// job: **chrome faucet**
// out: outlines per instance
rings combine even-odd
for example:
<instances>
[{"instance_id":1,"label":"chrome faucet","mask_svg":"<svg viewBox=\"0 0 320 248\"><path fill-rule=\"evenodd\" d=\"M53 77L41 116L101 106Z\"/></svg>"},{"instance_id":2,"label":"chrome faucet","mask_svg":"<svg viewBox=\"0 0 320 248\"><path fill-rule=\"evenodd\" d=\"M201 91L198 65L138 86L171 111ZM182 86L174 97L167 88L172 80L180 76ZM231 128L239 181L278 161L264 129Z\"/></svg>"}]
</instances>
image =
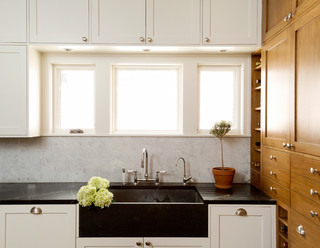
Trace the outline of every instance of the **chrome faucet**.
<instances>
[{"instance_id":1,"label":"chrome faucet","mask_svg":"<svg viewBox=\"0 0 320 248\"><path fill-rule=\"evenodd\" d=\"M186 163L184 158L183 157L179 157L176 162L176 167L178 164L179 160L182 160L184 165L184 168L183 181L184 186L188 181L192 182L193 181L191 176L190 175L187 179L186 174Z\"/></svg>"},{"instance_id":2,"label":"chrome faucet","mask_svg":"<svg viewBox=\"0 0 320 248\"><path fill-rule=\"evenodd\" d=\"M141 168L142 168L146 169L144 171L144 176L147 181L149 177L148 172L148 152L146 148L143 148L141 160Z\"/></svg>"}]
</instances>

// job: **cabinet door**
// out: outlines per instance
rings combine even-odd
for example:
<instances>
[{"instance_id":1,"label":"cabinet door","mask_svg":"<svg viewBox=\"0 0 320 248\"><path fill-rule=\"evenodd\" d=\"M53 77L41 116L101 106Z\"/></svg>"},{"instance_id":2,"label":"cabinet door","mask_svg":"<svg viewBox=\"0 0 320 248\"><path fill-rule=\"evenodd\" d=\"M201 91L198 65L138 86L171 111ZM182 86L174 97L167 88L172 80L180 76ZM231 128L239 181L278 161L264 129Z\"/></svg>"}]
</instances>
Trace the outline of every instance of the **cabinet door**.
<instances>
[{"instance_id":1,"label":"cabinet door","mask_svg":"<svg viewBox=\"0 0 320 248\"><path fill-rule=\"evenodd\" d=\"M262 70L261 74L262 80L262 90L261 99L262 112L261 116L262 126L262 144L281 148L289 142L289 99L290 69L290 63L289 59L290 51L290 43L287 31L285 31L273 39L262 48Z\"/></svg>"},{"instance_id":2,"label":"cabinet door","mask_svg":"<svg viewBox=\"0 0 320 248\"><path fill-rule=\"evenodd\" d=\"M88 37L88 0L30 0L30 42L66 43L87 43Z\"/></svg>"},{"instance_id":3,"label":"cabinet door","mask_svg":"<svg viewBox=\"0 0 320 248\"><path fill-rule=\"evenodd\" d=\"M292 71L294 71L294 78L292 98L293 99L292 108L293 106L292 115L293 115L291 129L291 143L295 146L292 148L296 151L320 156L320 134L319 130L320 124L320 75L319 71L320 65L320 32L320 4L314 8L305 16L297 21L292 27L291 38L294 44L293 46L291 60L295 62L292 63Z\"/></svg>"},{"instance_id":4,"label":"cabinet door","mask_svg":"<svg viewBox=\"0 0 320 248\"><path fill-rule=\"evenodd\" d=\"M1 239L0 248L7 248L28 247L37 248L58 248L56 247L64 248L75 247L75 215L75 205L40 205L35 207L42 209L42 213L38 214L32 214L31 211L34 206L30 205L2 205L0 208L0 219L1 226L0 231Z\"/></svg>"},{"instance_id":5,"label":"cabinet door","mask_svg":"<svg viewBox=\"0 0 320 248\"><path fill-rule=\"evenodd\" d=\"M203 13L203 32L202 43L205 45L233 45L237 44L241 45L244 44L251 45L258 44L258 28L260 25L260 15L258 15L258 0L204 0Z\"/></svg>"},{"instance_id":6,"label":"cabinet door","mask_svg":"<svg viewBox=\"0 0 320 248\"><path fill-rule=\"evenodd\" d=\"M77 238L77 241L76 248L98 248L96 247L103 248L139 248L143 247L143 238L135 237L131 238Z\"/></svg>"},{"instance_id":7,"label":"cabinet door","mask_svg":"<svg viewBox=\"0 0 320 248\"><path fill-rule=\"evenodd\" d=\"M108 43L137 44L145 44L145 0L92 0L92 43Z\"/></svg>"},{"instance_id":8,"label":"cabinet door","mask_svg":"<svg viewBox=\"0 0 320 248\"><path fill-rule=\"evenodd\" d=\"M276 211L275 206L257 205L219 205L215 206L211 205L210 208L211 240L211 247L220 248L228 248L232 247L243 248L276 248L276 226L275 222L276 218ZM245 215L237 215L238 210L239 211Z\"/></svg>"},{"instance_id":9,"label":"cabinet door","mask_svg":"<svg viewBox=\"0 0 320 248\"><path fill-rule=\"evenodd\" d=\"M189 247L187 248L210 248L210 239L208 238L149 238L145 237L144 240L144 247L162 248L163 247L170 248L174 247L181 248Z\"/></svg>"},{"instance_id":10,"label":"cabinet door","mask_svg":"<svg viewBox=\"0 0 320 248\"><path fill-rule=\"evenodd\" d=\"M162 45L183 45L188 44L200 45L200 12L201 0L147 0L147 41L149 44Z\"/></svg>"},{"instance_id":11,"label":"cabinet door","mask_svg":"<svg viewBox=\"0 0 320 248\"><path fill-rule=\"evenodd\" d=\"M27 92L26 69L26 46L0 46L0 136L25 136L27 133Z\"/></svg>"},{"instance_id":12,"label":"cabinet door","mask_svg":"<svg viewBox=\"0 0 320 248\"><path fill-rule=\"evenodd\" d=\"M13 0L7 1L1 0L0 3L0 42L26 42L27 18L27 0Z\"/></svg>"}]
</instances>

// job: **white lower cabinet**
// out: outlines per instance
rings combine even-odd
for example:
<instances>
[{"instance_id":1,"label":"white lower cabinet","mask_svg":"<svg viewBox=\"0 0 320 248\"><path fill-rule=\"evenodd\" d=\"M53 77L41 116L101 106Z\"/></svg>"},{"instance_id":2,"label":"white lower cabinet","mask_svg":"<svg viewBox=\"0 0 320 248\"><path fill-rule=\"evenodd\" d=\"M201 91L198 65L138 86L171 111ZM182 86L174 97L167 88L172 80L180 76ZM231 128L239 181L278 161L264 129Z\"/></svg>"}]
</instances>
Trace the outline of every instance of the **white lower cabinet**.
<instances>
[{"instance_id":1,"label":"white lower cabinet","mask_svg":"<svg viewBox=\"0 0 320 248\"><path fill-rule=\"evenodd\" d=\"M275 205L210 205L209 208L210 228L211 248L267 248L276 248L276 209Z\"/></svg>"},{"instance_id":2,"label":"white lower cabinet","mask_svg":"<svg viewBox=\"0 0 320 248\"><path fill-rule=\"evenodd\" d=\"M147 237L143 238L136 237L138 238L77 238L77 248L97 248L95 247L104 248L115 248L113 247L122 248L143 248L141 247L148 248L156 248L161 247L174 248L186 248L184 247L193 248L210 248L210 242L209 238L150 238Z\"/></svg>"},{"instance_id":3,"label":"white lower cabinet","mask_svg":"<svg viewBox=\"0 0 320 248\"><path fill-rule=\"evenodd\" d=\"M70 248L75 247L76 221L76 206L71 204L67 205L0 205L0 248Z\"/></svg>"}]
</instances>

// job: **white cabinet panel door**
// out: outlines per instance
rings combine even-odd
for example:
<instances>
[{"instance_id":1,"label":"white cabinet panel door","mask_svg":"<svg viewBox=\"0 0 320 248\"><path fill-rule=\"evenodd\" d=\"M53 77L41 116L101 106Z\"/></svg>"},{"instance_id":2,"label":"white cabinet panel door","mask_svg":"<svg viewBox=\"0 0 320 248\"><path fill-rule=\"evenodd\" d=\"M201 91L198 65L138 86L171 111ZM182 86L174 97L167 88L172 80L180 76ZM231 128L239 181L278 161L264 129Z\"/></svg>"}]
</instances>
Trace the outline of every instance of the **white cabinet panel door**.
<instances>
[{"instance_id":1,"label":"white cabinet panel door","mask_svg":"<svg viewBox=\"0 0 320 248\"><path fill-rule=\"evenodd\" d=\"M76 229L75 224L76 223L75 216L75 205L69 205L38 205L42 210L42 214L31 214L30 210L35 206L31 205L4 205L0 206L0 220L1 225L0 230L1 239L0 248L49 248L68 248L75 247L75 233Z\"/></svg>"},{"instance_id":2,"label":"white cabinet panel door","mask_svg":"<svg viewBox=\"0 0 320 248\"><path fill-rule=\"evenodd\" d=\"M187 248L185 247L192 248L210 248L210 242L209 238L144 238L144 247L161 248Z\"/></svg>"},{"instance_id":3,"label":"white cabinet panel door","mask_svg":"<svg viewBox=\"0 0 320 248\"><path fill-rule=\"evenodd\" d=\"M77 241L76 248L127 248L139 248L143 247L143 238L135 237L137 238L77 238Z\"/></svg>"},{"instance_id":4,"label":"white cabinet panel door","mask_svg":"<svg viewBox=\"0 0 320 248\"><path fill-rule=\"evenodd\" d=\"M200 45L200 18L201 0L147 0L147 34L146 36L148 44L161 45Z\"/></svg>"},{"instance_id":5,"label":"white cabinet panel door","mask_svg":"<svg viewBox=\"0 0 320 248\"><path fill-rule=\"evenodd\" d=\"M26 69L26 46L0 46L0 136L25 136L27 133L27 92Z\"/></svg>"},{"instance_id":6,"label":"white cabinet panel door","mask_svg":"<svg viewBox=\"0 0 320 248\"><path fill-rule=\"evenodd\" d=\"M87 43L88 39L88 0L30 0L30 42L57 43Z\"/></svg>"},{"instance_id":7,"label":"white cabinet panel door","mask_svg":"<svg viewBox=\"0 0 320 248\"><path fill-rule=\"evenodd\" d=\"M27 0L0 0L0 42L26 42L27 20Z\"/></svg>"},{"instance_id":8,"label":"white cabinet panel door","mask_svg":"<svg viewBox=\"0 0 320 248\"><path fill-rule=\"evenodd\" d=\"M260 29L259 28L260 22L259 18L261 18L258 11L259 5L259 0L203 0L203 39L202 43L205 45L257 45L259 42L258 34Z\"/></svg>"},{"instance_id":9,"label":"white cabinet panel door","mask_svg":"<svg viewBox=\"0 0 320 248\"><path fill-rule=\"evenodd\" d=\"M276 226L275 222L276 216L276 210L274 205L215 205L217 206L210 205L211 242L211 246L215 248L231 248L235 247L240 248L276 248ZM236 211L241 208L245 210L247 214L243 216L236 215Z\"/></svg>"},{"instance_id":10,"label":"white cabinet panel door","mask_svg":"<svg viewBox=\"0 0 320 248\"><path fill-rule=\"evenodd\" d=\"M118 43L127 44L145 44L145 0L92 0L92 43L97 43L114 44Z\"/></svg>"}]
</instances>

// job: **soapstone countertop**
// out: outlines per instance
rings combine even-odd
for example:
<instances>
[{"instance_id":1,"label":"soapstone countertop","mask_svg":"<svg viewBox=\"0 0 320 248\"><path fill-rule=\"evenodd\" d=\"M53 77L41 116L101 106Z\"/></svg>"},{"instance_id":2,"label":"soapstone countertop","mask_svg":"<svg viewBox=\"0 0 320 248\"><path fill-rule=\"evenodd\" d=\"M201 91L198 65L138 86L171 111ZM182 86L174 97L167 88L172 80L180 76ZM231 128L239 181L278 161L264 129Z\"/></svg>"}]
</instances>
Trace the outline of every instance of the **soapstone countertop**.
<instances>
[{"instance_id":1,"label":"soapstone countertop","mask_svg":"<svg viewBox=\"0 0 320 248\"><path fill-rule=\"evenodd\" d=\"M76 182L72 182L50 183L43 182L41 183L0 183L0 205L11 204L77 204L77 193L80 187L87 184L86 183ZM206 204L259 204L272 205L276 204L276 200L273 199L265 194L261 191L250 184L242 183L233 184L232 189L225 190L217 189L213 183L194 183L187 186L195 186ZM139 186L135 186L131 183L127 184L124 186L120 183L112 183L111 181L109 190L112 192L112 188L127 187L141 187ZM182 186L182 183L160 183L158 187ZM157 187L155 186L149 185L145 187Z\"/></svg>"}]
</instances>

